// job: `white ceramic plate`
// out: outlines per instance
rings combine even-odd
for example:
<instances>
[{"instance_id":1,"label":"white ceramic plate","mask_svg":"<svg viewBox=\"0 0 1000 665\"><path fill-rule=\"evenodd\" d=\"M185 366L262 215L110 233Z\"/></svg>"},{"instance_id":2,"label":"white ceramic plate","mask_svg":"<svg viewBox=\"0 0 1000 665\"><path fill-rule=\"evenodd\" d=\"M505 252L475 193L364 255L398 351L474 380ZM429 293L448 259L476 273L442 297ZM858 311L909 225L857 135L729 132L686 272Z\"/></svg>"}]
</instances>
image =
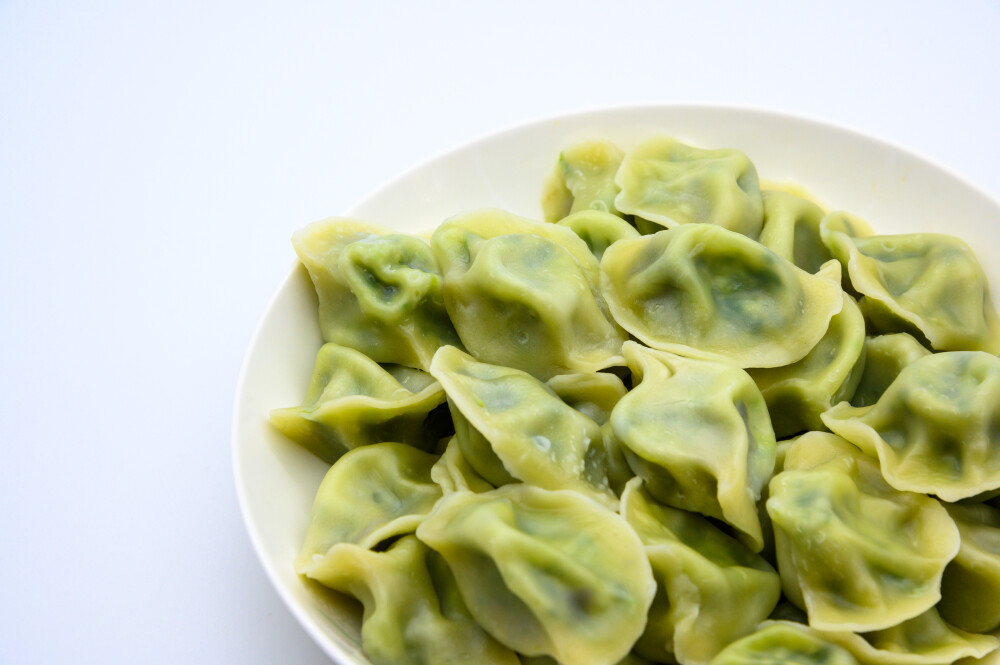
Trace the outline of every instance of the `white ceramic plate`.
<instances>
[{"instance_id":1,"label":"white ceramic plate","mask_svg":"<svg viewBox=\"0 0 1000 665\"><path fill-rule=\"evenodd\" d=\"M428 231L453 214L477 207L500 207L528 217L541 219L540 196L543 182L562 147L589 138L609 138L626 150L651 134L668 133L701 147L735 147L747 153L765 181L793 181L802 185L830 209L845 209L868 220L878 232L939 231L960 236L975 248L992 285L1000 285L1000 242L996 234L1000 204L964 180L923 158L870 136L815 121L762 110L684 105L661 105L598 110L538 121L493 134L429 160L386 184L344 214L411 232ZM314 494L328 466L268 427L267 414L272 408L297 405L303 399L316 352L320 345L314 292L303 268L295 268L280 287L263 316L248 349L237 388L233 414L232 449L236 487L249 534L264 567L282 598L310 635L338 664L368 663L360 651L358 604L304 582L293 572L292 561L302 541ZM294 229L289 228L276 235L275 242L283 242Z\"/></svg>"}]
</instances>

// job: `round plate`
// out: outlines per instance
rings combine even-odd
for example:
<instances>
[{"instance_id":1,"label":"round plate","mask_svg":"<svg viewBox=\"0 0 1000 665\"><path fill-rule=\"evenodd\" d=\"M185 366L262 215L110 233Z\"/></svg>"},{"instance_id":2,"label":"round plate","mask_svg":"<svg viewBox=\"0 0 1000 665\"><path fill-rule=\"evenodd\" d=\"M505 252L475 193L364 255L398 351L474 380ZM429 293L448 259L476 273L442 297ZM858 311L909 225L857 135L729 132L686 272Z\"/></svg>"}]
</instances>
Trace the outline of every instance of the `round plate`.
<instances>
[{"instance_id":1,"label":"round plate","mask_svg":"<svg viewBox=\"0 0 1000 665\"><path fill-rule=\"evenodd\" d=\"M845 209L867 220L878 233L937 231L959 236L974 247L991 283L1000 285L1000 248L995 229L1000 220L1000 205L960 177L908 151L857 132L808 119L763 110L689 105L658 105L595 110L533 122L492 134L429 160L384 185L344 214L414 233L429 231L451 215L474 208L497 207L540 220L542 182L552 169L560 149L582 139L609 138L626 150L653 134L665 133L704 148L740 148L755 164L763 182L797 182L829 209ZM294 615L334 661L342 665L368 663L360 649L360 605L297 576L291 565L304 536L314 493L329 466L273 431L266 418L270 409L301 404L320 342L315 295L305 270L296 265L278 290L263 316L249 346L238 383L232 423L232 454L239 502L251 540L270 579ZM295 229L285 229L275 241L281 242Z\"/></svg>"}]
</instances>

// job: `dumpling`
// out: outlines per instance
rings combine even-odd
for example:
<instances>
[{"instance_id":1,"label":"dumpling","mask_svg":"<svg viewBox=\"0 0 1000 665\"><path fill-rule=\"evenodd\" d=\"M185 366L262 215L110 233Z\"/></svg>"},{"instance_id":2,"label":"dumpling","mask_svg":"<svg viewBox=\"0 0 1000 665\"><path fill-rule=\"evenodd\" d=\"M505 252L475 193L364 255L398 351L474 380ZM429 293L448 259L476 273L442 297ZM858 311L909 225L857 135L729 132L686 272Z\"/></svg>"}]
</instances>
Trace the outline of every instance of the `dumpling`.
<instances>
[{"instance_id":1,"label":"dumpling","mask_svg":"<svg viewBox=\"0 0 1000 665\"><path fill-rule=\"evenodd\" d=\"M938 607L943 618L959 628L976 633L993 632L1000 628L1000 511L985 504L946 504L945 507L958 526L961 537L961 549L945 570L942 582L942 599Z\"/></svg>"},{"instance_id":2,"label":"dumpling","mask_svg":"<svg viewBox=\"0 0 1000 665\"><path fill-rule=\"evenodd\" d=\"M614 434L635 474L646 481L646 489L661 502L722 520L739 530L754 551L761 551L763 538L756 505L763 486L770 479L775 459L775 438L762 395L745 371L725 363L684 358L650 349L629 341L622 350L638 385L619 401L612 412L610 421Z\"/></svg>"},{"instance_id":3,"label":"dumpling","mask_svg":"<svg viewBox=\"0 0 1000 665\"><path fill-rule=\"evenodd\" d=\"M792 623L775 622L766 624L750 635L730 644L711 661L711 665L859 665L856 659L844 648L826 641L804 626Z\"/></svg>"},{"instance_id":4,"label":"dumpling","mask_svg":"<svg viewBox=\"0 0 1000 665\"><path fill-rule=\"evenodd\" d=\"M606 372L583 373L558 375L545 382L567 405L589 417L599 425L603 425L607 422L614 407L627 392L625 385L619 377L614 374Z\"/></svg>"},{"instance_id":5,"label":"dumpling","mask_svg":"<svg viewBox=\"0 0 1000 665\"><path fill-rule=\"evenodd\" d=\"M330 566L318 580L324 585L354 597L364 605L361 633L363 651L375 665L438 665L448 663L475 663L483 665L520 665L516 654L486 633L471 616L457 589L454 578L447 566L437 555L412 536L404 536L384 552L375 552L353 544L341 544L332 549Z\"/></svg>"},{"instance_id":6,"label":"dumpling","mask_svg":"<svg viewBox=\"0 0 1000 665\"><path fill-rule=\"evenodd\" d=\"M767 510L774 526L779 571L787 598L807 611L810 625L823 630L865 632L886 629L925 612L939 601L942 572L959 549L959 533L953 521L938 501L923 495L896 491L885 483L874 460L836 435L814 431L799 438L787 451L784 468L770 483Z\"/></svg>"},{"instance_id":7,"label":"dumpling","mask_svg":"<svg viewBox=\"0 0 1000 665\"><path fill-rule=\"evenodd\" d=\"M562 151L552 174L545 183L542 201L545 221L556 222L573 213L590 210L618 214L614 201L620 189L613 180L624 156L620 148L607 141L588 141L568 147Z\"/></svg>"},{"instance_id":8,"label":"dumpling","mask_svg":"<svg viewBox=\"0 0 1000 665\"><path fill-rule=\"evenodd\" d=\"M571 230L562 226L533 222L499 210L481 210L454 217L443 224L434 232L431 243L444 272L444 296L448 311L463 342L471 354L483 362L524 370L543 380L562 373L594 371L621 363L620 348L625 336L612 319L599 289L599 265L584 242Z\"/></svg>"},{"instance_id":9,"label":"dumpling","mask_svg":"<svg viewBox=\"0 0 1000 665\"><path fill-rule=\"evenodd\" d=\"M559 665L559 663L549 656L520 656L521 665ZM622 659L615 664L617 665L655 665L633 652L628 654Z\"/></svg>"},{"instance_id":10,"label":"dumpling","mask_svg":"<svg viewBox=\"0 0 1000 665\"><path fill-rule=\"evenodd\" d=\"M763 191L762 195L763 205L763 225L758 242L809 273L816 273L821 266L833 258L828 249L823 245L820 233L820 225L825 215L824 210L810 200L781 191Z\"/></svg>"},{"instance_id":11,"label":"dumpling","mask_svg":"<svg viewBox=\"0 0 1000 665\"><path fill-rule=\"evenodd\" d=\"M852 406L860 407L874 404L897 377L904 367L931 353L914 338L907 333L897 333L866 338L864 369L854 395L850 400Z\"/></svg>"},{"instance_id":12,"label":"dumpling","mask_svg":"<svg viewBox=\"0 0 1000 665\"><path fill-rule=\"evenodd\" d=\"M619 324L647 345L686 356L726 360L742 367L779 367L793 363L804 357L824 336L832 318L844 306L840 285L829 279L808 274L756 242L715 225L687 224L649 236L622 240L609 247L601 260L602 283L607 303Z\"/></svg>"},{"instance_id":13,"label":"dumpling","mask_svg":"<svg viewBox=\"0 0 1000 665\"><path fill-rule=\"evenodd\" d=\"M329 567L328 552L336 545L349 542L368 550L391 538L415 531L418 525L442 495L441 488L431 480L431 470L438 457L403 444L384 442L352 450L339 459L326 474L315 497L304 544L296 561L296 571L316 579L322 578Z\"/></svg>"},{"instance_id":14,"label":"dumpling","mask_svg":"<svg viewBox=\"0 0 1000 665\"><path fill-rule=\"evenodd\" d=\"M938 234L862 235L855 237L838 229L843 223L832 220L822 224L823 241L832 253L846 268L852 287L866 298L860 303L866 316L881 333L909 332L924 336L935 350L980 350L1000 354L1000 323L987 290L984 273L972 250L956 237Z\"/></svg>"},{"instance_id":15,"label":"dumpling","mask_svg":"<svg viewBox=\"0 0 1000 665\"><path fill-rule=\"evenodd\" d=\"M361 351L377 362L401 364L426 369L438 346L461 344L447 314L442 293L442 277L433 253L425 241L411 236L394 234L388 229L351 220L334 218L311 224L295 233L291 241L301 261L310 274L319 300L319 320L324 340Z\"/></svg>"},{"instance_id":16,"label":"dumpling","mask_svg":"<svg viewBox=\"0 0 1000 665\"><path fill-rule=\"evenodd\" d=\"M454 573L463 598L473 616L484 629L508 647L528 656L548 655L563 663L578 665L611 665L624 658L643 631L655 588L652 572L640 539L620 516L574 491L547 491L523 483L479 494L459 492L445 496L418 528L417 537L442 555Z\"/></svg>"},{"instance_id":17,"label":"dumpling","mask_svg":"<svg viewBox=\"0 0 1000 665\"><path fill-rule=\"evenodd\" d=\"M447 444L443 453L431 469L430 474L431 479L440 486L445 494L460 491L482 492L496 489L475 470L465 457L456 437L452 437Z\"/></svg>"},{"instance_id":18,"label":"dumpling","mask_svg":"<svg viewBox=\"0 0 1000 665\"><path fill-rule=\"evenodd\" d=\"M643 542L657 582L657 592L650 610L646 630L634 649L655 662L677 662L683 665L703 665L729 643L752 632L773 610L779 599L781 588L779 576L768 563L699 515L657 504L646 492L641 479L635 478L628 483L622 497L621 513Z\"/></svg>"},{"instance_id":19,"label":"dumpling","mask_svg":"<svg viewBox=\"0 0 1000 665\"><path fill-rule=\"evenodd\" d=\"M762 226L763 208L756 169L745 154L737 150L706 150L686 145L671 137L661 136L646 141L627 154L615 176L615 183L622 189L615 199L617 210L669 228L690 223L714 224L756 239Z\"/></svg>"},{"instance_id":20,"label":"dumpling","mask_svg":"<svg viewBox=\"0 0 1000 665\"><path fill-rule=\"evenodd\" d=\"M595 258L599 261L608 247L619 240L637 237L641 235L634 227L619 217L608 213L590 210L575 213L559 221L557 225L569 228L585 242Z\"/></svg>"},{"instance_id":21,"label":"dumpling","mask_svg":"<svg viewBox=\"0 0 1000 665\"><path fill-rule=\"evenodd\" d=\"M916 617L886 629L860 634L845 632L815 631L822 638L839 645L852 653L861 665L948 665L962 658L980 658L997 649L999 640L993 636L971 634L950 626L942 620L936 609L932 608Z\"/></svg>"},{"instance_id":22,"label":"dumpling","mask_svg":"<svg viewBox=\"0 0 1000 665\"><path fill-rule=\"evenodd\" d=\"M447 393L454 416L458 444L472 468L495 486L520 480L547 489L574 489L610 506L617 506L617 501L608 488L601 451L599 426L591 419L567 405L547 386L527 373L514 369L481 363L453 347L443 347L432 361L431 374L439 380Z\"/></svg>"},{"instance_id":23,"label":"dumpling","mask_svg":"<svg viewBox=\"0 0 1000 665\"><path fill-rule=\"evenodd\" d=\"M412 392L385 369L358 351L330 343L323 345L318 354L310 383L303 406L271 410L270 421L281 432L327 462L333 462L344 453L356 447L384 441L397 441L430 451L445 432L446 425L431 415L434 409L445 402L445 393L438 383L425 374L426 379L418 379L413 370L403 373L396 368L391 369L412 388L425 386L417 392Z\"/></svg>"},{"instance_id":24,"label":"dumpling","mask_svg":"<svg viewBox=\"0 0 1000 665\"><path fill-rule=\"evenodd\" d=\"M957 501L1000 488L1000 358L983 352L942 352L920 358L904 368L875 404L865 407L854 407L842 402L822 415L828 428L878 459L887 482L896 489L937 495L946 501Z\"/></svg>"},{"instance_id":25,"label":"dumpling","mask_svg":"<svg viewBox=\"0 0 1000 665\"><path fill-rule=\"evenodd\" d=\"M854 394L864 369L865 325L861 312L851 297L843 293L843 308L831 320L827 332L812 350L801 360L783 367L747 370L761 391L767 404L775 434L778 439L803 431L824 429L821 414L833 405L849 398ZM834 274L839 281L839 265L832 261L829 265L838 267Z\"/></svg>"}]
</instances>

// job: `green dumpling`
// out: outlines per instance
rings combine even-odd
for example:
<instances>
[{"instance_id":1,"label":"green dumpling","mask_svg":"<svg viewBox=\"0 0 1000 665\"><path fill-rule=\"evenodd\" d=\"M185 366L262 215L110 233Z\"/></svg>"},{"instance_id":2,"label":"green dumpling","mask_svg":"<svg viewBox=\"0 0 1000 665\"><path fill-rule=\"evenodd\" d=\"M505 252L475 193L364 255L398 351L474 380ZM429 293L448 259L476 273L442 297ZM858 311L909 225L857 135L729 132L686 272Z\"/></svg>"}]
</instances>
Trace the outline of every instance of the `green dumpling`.
<instances>
[{"instance_id":1,"label":"green dumpling","mask_svg":"<svg viewBox=\"0 0 1000 665\"><path fill-rule=\"evenodd\" d=\"M854 407L842 402L823 414L822 419L828 428L879 460L882 473L890 485L898 490L934 494L946 501L958 501L1000 488L1000 358L984 352L942 352L921 357L904 368L875 404L865 407Z\"/></svg>"},{"instance_id":2,"label":"green dumpling","mask_svg":"<svg viewBox=\"0 0 1000 665\"><path fill-rule=\"evenodd\" d=\"M383 368L363 354L352 349L329 343L323 346L318 353L310 384L302 406L272 410L269 421L281 432L327 462L333 462L344 453L357 447L385 441L398 441L426 450L431 449L445 433L430 412L446 401L442 387L428 375L417 370L395 367Z\"/></svg>"},{"instance_id":3,"label":"green dumpling","mask_svg":"<svg viewBox=\"0 0 1000 665\"><path fill-rule=\"evenodd\" d=\"M736 150L706 150L686 145L671 137L661 136L646 141L627 154L615 177L615 182L621 189L614 202L619 211L668 228L691 223L713 224L755 239L761 230L763 218L763 208L756 169L744 153Z\"/></svg>"},{"instance_id":4,"label":"green dumpling","mask_svg":"<svg viewBox=\"0 0 1000 665\"><path fill-rule=\"evenodd\" d=\"M547 491L525 484L513 484L485 493L456 492L443 497L417 530L417 537L442 555L454 573L463 599L479 624L502 643L520 653L531 656L549 655L562 663L578 665L612 665L625 657L643 631L656 586L643 545L627 523L616 513L573 491Z\"/></svg>"},{"instance_id":5,"label":"green dumpling","mask_svg":"<svg viewBox=\"0 0 1000 665\"><path fill-rule=\"evenodd\" d=\"M833 258L828 249L823 245L820 234L820 224L825 215L824 210L810 200L781 191L763 191L762 195L763 203L763 226L759 239L760 243L807 272L816 273L821 266Z\"/></svg>"},{"instance_id":6,"label":"green dumpling","mask_svg":"<svg viewBox=\"0 0 1000 665\"><path fill-rule=\"evenodd\" d=\"M810 625L822 630L860 632L884 630L919 615L939 602L942 571L959 550L959 533L952 519L934 498L895 490L883 480L876 461L836 435L815 431L798 438L785 454L784 469L771 480L767 507L775 532L777 556L784 592L791 601L807 611Z\"/></svg>"},{"instance_id":7,"label":"green dumpling","mask_svg":"<svg viewBox=\"0 0 1000 665\"><path fill-rule=\"evenodd\" d=\"M569 228L583 240L597 260L600 261L606 249L616 242L623 239L638 237L639 233L635 228L621 218L606 212L589 210L572 214L558 222L558 225Z\"/></svg>"},{"instance_id":8,"label":"green dumpling","mask_svg":"<svg viewBox=\"0 0 1000 665\"><path fill-rule=\"evenodd\" d=\"M468 461L462 451L457 437L452 437L448 442L443 453L431 469L430 474L431 479L440 486L444 494L460 491L482 492L496 489L493 485L479 474Z\"/></svg>"},{"instance_id":9,"label":"green dumpling","mask_svg":"<svg viewBox=\"0 0 1000 665\"><path fill-rule=\"evenodd\" d=\"M595 371L621 363L620 348L626 335L614 322L599 291L599 265L586 244L570 229L553 224L533 222L499 210L479 210L455 217L442 224L432 236L432 246L444 272L444 295L447 309L467 350L480 361L520 369L544 380L558 374Z\"/></svg>"},{"instance_id":10,"label":"green dumpling","mask_svg":"<svg viewBox=\"0 0 1000 665\"><path fill-rule=\"evenodd\" d=\"M729 645L712 660L710 665L859 665L853 656L846 650L819 637L807 627L794 623L774 622L765 624L752 634Z\"/></svg>"},{"instance_id":11,"label":"green dumpling","mask_svg":"<svg viewBox=\"0 0 1000 665\"><path fill-rule=\"evenodd\" d=\"M615 175L625 155L618 147L607 141L588 141L571 146L561 152L554 170L545 184L542 200L545 221L557 222L570 214L585 211L596 211L619 215L613 201L620 190L615 183Z\"/></svg>"},{"instance_id":12,"label":"green dumpling","mask_svg":"<svg viewBox=\"0 0 1000 665\"><path fill-rule=\"evenodd\" d=\"M438 346L461 344L447 314L442 293L442 276L432 251L426 242L418 238L393 233L388 229L347 219L332 218L311 224L295 233L292 239L294 248L313 281L319 301L319 321L324 340L358 350L380 363L395 363L426 369Z\"/></svg>"},{"instance_id":13,"label":"green dumpling","mask_svg":"<svg viewBox=\"0 0 1000 665\"><path fill-rule=\"evenodd\" d=\"M942 598L939 607L942 617L959 628L975 633L993 632L1000 628L1000 510L984 504L944 504L958 528L961 535L961 546L958 553L945 570L942 582Z\"/></svg>"},{"instance_id":14,"label":"green dumpling","mask_svg":"<svg viewBox=\"0 0 1000 665\"><path fill-rule=\"evenodd\" d=\"M619 324L648 346L688 356L724 360L742 367L779 367L799 361L819 342L829 328L831 318L841 310L844 302L839 284L821 275L811 275L764 247L740 234L709 224L686 224L648 236L618 241L606 251L601 261L602 287L612 313Z\"/></svg>"},{"instance_id":15,"label":"green dumpling","mask_svg":"<svg viewBox=\"0 0 1000 665\"><path fill-rule=\"evenodd\" d=\"M771 613L779 599L781 588L779 576L768 563L699 515L659 504L644 490L642 479L636 478L628 482L622 497L621 513L643 542L658 586L645 631L635 647L639 653L656 662L677 662L683 665L703 665L729 643L751 632Z\"/></svg>"},{"instance_id":16,"label":"green dumpling","mask_svg":"<svg viewBox=\"0 0 1000 665\"><path fill-rule=\"evenodd\" d=\"M931 353L912 336L904 333L866 337L864 369L853 397L850 400L851 405L857 407L869 406L877 402L882 395L906 366Z\"/></svg>"}]
</instances>

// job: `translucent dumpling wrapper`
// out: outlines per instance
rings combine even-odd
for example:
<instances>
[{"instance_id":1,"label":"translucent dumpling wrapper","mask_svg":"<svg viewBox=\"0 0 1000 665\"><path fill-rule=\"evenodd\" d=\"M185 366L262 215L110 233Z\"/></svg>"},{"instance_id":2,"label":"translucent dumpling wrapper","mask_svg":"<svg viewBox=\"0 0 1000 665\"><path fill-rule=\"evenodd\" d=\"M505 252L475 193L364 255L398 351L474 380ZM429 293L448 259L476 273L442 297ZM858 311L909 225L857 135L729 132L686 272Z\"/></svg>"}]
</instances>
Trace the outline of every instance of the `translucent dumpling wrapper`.
<instances>
[{"instance_id":1,"label":"translucent dumpling wrapper","mask_svg":"<svg viewBox=\"0 0 1000 665\"><path fill-rule=\"evenodd\" d=\"M443 347L432 361L431 374L441 382L453 409L458 444L472 468L494 486L520 480L546 489L573 489L613 507L618 503L608 487L600 439L600 428L594 421L566 404L546 384L519 370L482 363L453 347Z\"/></svg>"},{"instance_id":2,"label":"translucent dumpling wrapper","mask_svg":"<svg viewBox=\"0 0 1000 665\"><path fill-rule=\"evenodd\" d=\"M865 323L859 308L849 295L843 294L843 308L831 320L827 332L806 356L794 363L783 367L747 370L759 388L767 404L775 434L779 438L809 430L822 430L824 426L820 416L833 405L850 398L854 393L862 376L865 360ZM839 282L839 264L830 261L829 266L838 268L831 272Z\"/></svg>"},{"instance_id":3,"label":"translucent dumpling wrapper","mask_svg":"<svg viewBox=\"0 0 1000 665\"><path fill-rule=\"evenodd\" d=\"M684 144L671 137L661 136L646 141L628 153L617 172L615 182L622 189L614 201L618 210L668 228L691 223L713 224L756 239L762 227L763 209L756 169L744 153L731 149L706 150Z\"/></svg>"},{"instance_id":4,"label":"translucent dumpling wrapper","mask_svg":"<svg viewBox=\"0 0 1000 665\"><path fill-rule=\"evenodd\" d=\"M649 346L687 356L725 360L741 367L779 367L799 361L819 342L829 327L831 319L844 305L840 285L828 278L809 274L753 240L714 225L688 224L652 235L618 241L605 252L601 264L603 290L614 317L622 327Z\"/></svg>"},{"instance_id":5,"label":"translucent dumpling wrapper","mask_svg":"<svg viewBox=\"0 0 1000 665\"><path fill-rule=\"evenodd\" d=\"M445 451L430 470L430 478L439 485L445 494L458 491L485 492L496 488L492 485L475 470L465 457L456 437L452 437L446 445Z\"/></svg>"},{"instance_id":6,"label":"translucent dumpling wrapper","mask_svg":"<svg viewBox=\"0 0 1000 665\"><path fill-rule=\"evenodd\" d=\"M945 570L942 582L942 599L938 607L943 618L959 628L976 633L993 632L1000 628L1000 510L984 504L954 504L945 506L957 525L961 536L961 547L958 554Z\"/></svg>"},{"instance_id":7,"label":"translucent dumpling wrapper","mask_svg":"<svg viewBox=\"0 0 1000 665\"><path fill-rule=\"evenodd\" d=\"M768 563L699 515L658 504L643 488L643 480L636 478L628 482L622 497L621 513L643 542L657 582L657 589L645 631L635 647L639 653L656 662L677 662L683 665L703 665L729 643L752 632L773 610L779 599L781 588L779 576Z\"/></svg>"},{"instance_id":8,"label":"translucent dumpling wrapper","mask_svg":"<svg viewBox=\"0 0 1000 665\"><path fill-rule=\"evenodd\" d=\"M911 335L903 333L866 337L864 369L854 394L850 401L851 405L858 407L875 404L900 373L904 367L931 353Z\"/></svg>"},{"instance_id":9,"label":"translucent dumpling wrapper","mask_svg":"<svg viewBox=\"0 0 1000 665\"><path fill-rule=\"evenodd\" d=\"M446 313L442 289L442 275L432 251L425 241L415 237L395 234L389 229L347 219L332 218L309 225L293 234L292 242L300 260L309 272L319 300L319 321L324 340L359 350L377 362L401 364L426 369L434 352L441 344L460 345L460 340Z\"/></svg>"},{"instance_id":10,"label":"translucent dumpling wrapper","mask_svg":"<svg viewBox=\"0 0 1000 665\"><path fill-rule=\"evenodd\" d=\"M997 649L998 641L995 636L974 634L957 629L943 621L937 610L933 608L915 617L887 629L860 634L849 632L815 631L819 636L846 649L854 655L860 665L947 665L963 658L980 658Z\"/></svg>"},{"instance_id":11,"label":"translucent dumpling wrapper","mask_svg":"<svg viewBox=\"0 0 1000 665\"><path fill-rule=\"evenodd\" d=\"M940 503L927 496L895 490L884 481L875 460L834 434L814 432L801 436L787 451L783 470L770 482L767 509L774 526L778 564L785 596L808 613L810 625L822 630L864 632L886 629L922 614L939 602L942 572L959 549L959 531Z\"/></svg>"},{"instance_id":12,"label":"translucent dumpling wrapper","mask_svg":"<svg viewBox=\"0 0 1000 665\"><path fill-rule=\"evenodd\" d=\"M572 230L558 225L533 222L499 210L479 210L455 217L442 224L432 236L432 246L444 272L444 293L447 310L467 350L479 360L526 371L545 381L556 374L594 371L621 363L620 348L626 335L614 322L599 289L600 276L599 265L587 246Z\"/></svg>"},{"instance_id":13,"label":"translucent dumpling wrapper","mask_svg":"<svg viewBox=\"0 0 1000 665\"><path fill-rule=\"evenodd\" d=\"M858 661L844 648L825 640L805 626L784 622L774 622L766 624L750 635L730 644L711 661L711 665L859 665Z\"/></svg>"},{"instance_id":14,"label":"translucent dumpling wrapper","mask_svg":"<svg viewBox=\"0 0 1000 665\"><path fill-rule=\"evenodd\" d=\"M763 203L763 227L760 234L759 242L798 267L810 273L816 273L822 265L834 258L822 242L820 234L820 225L826 213L818 205L807 199L781 191L763 191L762 195Z\"/></svg>"},{"instance_id":15,"label":"translucent dumpling wrapper","mask_svg":"<svg viewBox=\"0 0 1000 665\"><path fill-rule=\"evenodd\" d=\"M875 404L865 407L855 407L842 402L821 416L828 428L878 459L887 482L896 489L937 495L946 501L954 502L1000 488L1000 358L984 352L943 352L923 357L906 366Z\"/></svg>"},{"instance_id":16,"label":"translucent dumpling wrapper","mask_svg":"<svg viewBox=\"0 0 1000 665\"><path fill-rule=\"evenodd\" d=\"M599 261L608 247L622 239L638 237L639 233L634 227L618 216L603 212L590 210L574 213L558 222L558 225L569 228L585 242L595 258Z\"/></svg>"},{"instance_id":17,"label":"translucent dumpling wrapper","mask_svg":"<svg viewBox=\"0 0 1000 665\"><path fill-rule=\"evenodd\" d=\"M527 656L551 656L560 662L578 665L612 665L625 657L643 631L656 584L642 544L627 523L616 513L573 491L546 491L529 485L518 484L479 494L460 492L445 496L418 528L417 537L445 558L456 578L461 594L473 616L485 630L507 646Z\"/></svg>"},{"instance_id":18,"label":"translucent dumpling wrapper","mask_svg":"<svg viewBox=\"0 0 1000 665\"><path fill-rule=\"evenodd\" d=\"M272 410L269 421L281 432L327 462L333 462L344 453L357 447L385 441L398 441L429 451L445 433L446 424L432 415L434 409L445 402L444 389L427 374L395 367L387 370L356 350L329 343L323 346L318 354L303 406Z\"/></svg>"},{"instance_id":19,"label":"translucent dumpling wrapper","mask_svg":"<svg viewBox=\"0 0 1000 665\"><path fill-rule=\"evenodd\" d=\"M586 141L562 150L555 167L545 184L542 200L544 215L546 222L557 222L570 214L585 211L595 211L618 215L614 201L620 190L615 183L615 175L624 157L624 152L610 141Z\"/></svg>"},{"instance_id":20,"label":"translucent dumpling wrapper","mask_svg":"<svg viewBox=\"0 0 1000 665\"><path fill-rule=\"evenodd\" d=\"M988 292L984 273L974 253L964 242L952 236L937 234L861 235L854 237L838 229L842 224L835 219L822 225L824 243L847 270L852 287L866 297L861 306L867 317L881 333L909 332L924 336L935 350L978 350L1000 354L1000 323ZM843 216L842 212L830 216Z\"/></svg>"},{"instance_id":21,"label":"translucent dumpling wrapper","mask_svg":"<svg viewBox=\"0 0 1000 665\"><path fill-rule=\"evenodd\" d=\"M520 665L517 655L485 632L472 617L459 592L452 573L442 559L411 535L399 539L386 551L376 552L348 543L337 545L330 553L330 565L316 581L357 599L364 607L361 630L362 646L366 656L376 665L435 665L441 663L475 663L485 665Z\"/></svg>"},{"instance_id":22,"label":"translucent dumpling wrapper","mask_svg":"<svg viewBox=\"0 0 1000 665\"><path fill-rule=\"evenodd\" d=\"M616 404L610 422L616 439L634 473L646 481L646 489L661 502L719 519L735 527L755 552L764 546L756 504L764 484L770 479L775 459L775 439L763 397L747 372L726 363L684 358L627 342L623 349L629 366L638 385Z\"/></svg>"}]
</instances>

